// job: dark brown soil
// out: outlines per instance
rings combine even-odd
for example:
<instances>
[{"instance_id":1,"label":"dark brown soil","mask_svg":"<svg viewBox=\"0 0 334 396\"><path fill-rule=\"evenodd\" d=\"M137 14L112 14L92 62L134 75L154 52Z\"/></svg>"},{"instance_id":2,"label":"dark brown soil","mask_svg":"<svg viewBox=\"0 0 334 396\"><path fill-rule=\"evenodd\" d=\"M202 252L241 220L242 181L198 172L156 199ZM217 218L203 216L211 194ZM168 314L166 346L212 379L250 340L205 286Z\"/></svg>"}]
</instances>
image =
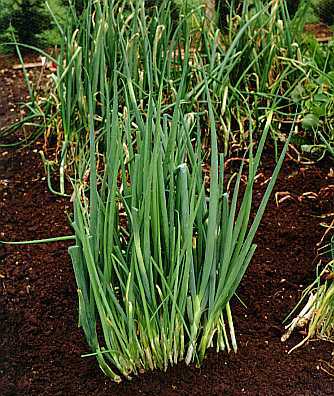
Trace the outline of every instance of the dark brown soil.
<instances>
[{"instance_id":1,"label":"dark brown soil","mask_svg":"<svg viewBox=\"0 0 334 396\"><path fill-rule=\"evenodd\" d=\"M0 395L95 395L104 396L159 395L163 396L180 395L290 395L334 395L334 379L321 370L321 360L331 361L332 345L324 342L312 342L288 356L288 350L302 338L296 334L284 345L280 340L283 330L282 321L299 299L302 291L314 278L316 266L316 245L325 230L319 226L319 215L333 212L334 182L331 170L332 162L323 162L315 166L302 167L287 159L276 188L278 192L289 192L291 196L277 206L273 195L257 236L258 250L237 294L248 307L243 307L238 301L234 301L235 324L239 343L238 354L210 353L201 370L181 364L164 372L147 373L132 381L116 385L103 375L93 358L82 358L81 354L89 352L82 333L77 326L77 300L75 283L66 243L29 246L0 246ZM47 190L44 172L39 159L37 146L19 150L0 149L0 239L23 240L71 234L66 214L71 212L71 203L50 194ZM263 175L258 178L255 195L255 204L260 200L273 164L272 158L268 153L263 165ZM1 96L0 105L6 106L8 93L13 92L16 102L23 93L10 84L3 89L3 76L0 75ZM8 122L6 113L0 115L0 125ZM309 192L315 193L314 198L301 194Z\"/></svg>"},{"instance_id":2,"label":"dark brown soil","mask_svg":"<svg viewBox=\"0 0 334 396\"><path fill-rule=\"evenodd\" d=\"M330 41L333 35L333 32L329 26L323 23L316 23L314 24L309 24L305 25L305 32L310 33L316 37L320 42L326 42Z\"/></svg>"}]
</instances>

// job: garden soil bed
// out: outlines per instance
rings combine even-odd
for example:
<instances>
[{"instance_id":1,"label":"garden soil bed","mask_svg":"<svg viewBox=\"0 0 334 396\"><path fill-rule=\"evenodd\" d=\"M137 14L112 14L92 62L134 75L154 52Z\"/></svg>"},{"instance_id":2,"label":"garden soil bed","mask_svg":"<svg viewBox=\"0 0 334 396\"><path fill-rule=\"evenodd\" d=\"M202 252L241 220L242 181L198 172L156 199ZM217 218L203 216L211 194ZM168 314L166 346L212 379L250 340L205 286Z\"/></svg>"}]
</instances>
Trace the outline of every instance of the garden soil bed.
<instances>
[{"instance_id":1,"label":"garden soil bed","mask_svg":"<svg viewBox=\"0 0 334 396\"><path fill-rule=\"evenodd\" d=\"M76 395L122 396L141 395L177 396L186 395L295 395L334 395L334 379L322 369L326 362L331 362L332 344L318 341L312 342L288 355L288 351L303 337L297 333L284 345L280 340L284 328L281 322L300 298L302 290L314 279L316 267L316 246L325 231L319 224L321 214L334 212L334 191L333 162L324 161L317 165L303 166L288 158L285 163L276 188L276 192L284 192L287 198L277 206L273 194L256 238L258 249L237 294L247 307L236 300L233 304L239 348L237 355L211 352L201 368L187 367L182 363L166 372L148 372L131 381L116 385L103 375L93 358L81 358L82 354L89 352L82 332L77 325L78 314L76 288L71 264L67 252L68 244L60 242L46 245L24 246L0 246L0 395ZM40 143L20 150L0 149L0 239L11 240L33 239L71 234L66 215L71 213L71 203L49 193L39 156ZM0 127L14 119L15 105L25 93L19 76L13 76L9 70L0 74ZM257 180L255 190L255 206L259 203L273 164L272 156L268 152L262 165L262 173ZM0 69L4 67L0 58Z\"/></svg>"}]
</instances>

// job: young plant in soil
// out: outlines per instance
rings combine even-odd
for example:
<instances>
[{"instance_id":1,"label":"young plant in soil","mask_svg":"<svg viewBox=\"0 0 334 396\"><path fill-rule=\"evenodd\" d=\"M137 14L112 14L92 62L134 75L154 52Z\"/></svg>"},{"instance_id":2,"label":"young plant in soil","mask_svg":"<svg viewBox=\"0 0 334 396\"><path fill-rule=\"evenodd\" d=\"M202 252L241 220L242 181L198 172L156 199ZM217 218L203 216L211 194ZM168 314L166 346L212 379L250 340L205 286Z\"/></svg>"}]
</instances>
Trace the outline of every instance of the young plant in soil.
<instances>
[{"instance_id":1,"label":"young plant in soil","mask_svg":"<svg viewBox=\"0 0 334 396\"><path fill-rule=\"evenodd\" d=\"M207 83L206 89L211 141L210 181L205 183L203 171L203 155L200 132L191 139L191 131L199 131L198 122L185 118L179 98L183 95L180 88L171 118L161 110L161 104L150 95L148 114L140 114L133 90L131 74L124 79L127 114L120 117L117 111L119 92L114 88L112 117L106 127L107 148L103 154L104 160L103 170L99 170L96 152L97 143L93 127L92 96L88 98L90 105L90 138L89 183L78 183L75 188L73 228L76 234L76 244L70 250L78 286L80 322L90 346L104 372L117 382L146 370L163 369L180 361L201 363L209 347L215 346L216 350L237 349L229 303L239 284L256 248L253 239L278 174L287 146L283 151L253 222L249 225L254 180L263 148L271 123L272 113L269 114L255 157L250 146L247 187L238 201L242 167L237 177L232 195L227 192L224 182L224 156L219 154L214 116Z\"/></svg>"},{"instance_id":2,"label":"young plant in soil","mask_svg":"<svg viewBox=\"0 0 334 396\"><path fill-rule=\"evenodd\" d=\"M287 140L263 199L251 223L250 218L254 180L268 134L274 127L273 117L281 98L277 93L290 71L288 67L284 70L282 80L277 77L278 57L283 41L292 57L295 53L289 36L278 22L281 2L273 1L268 8L255 1L255 9L241 20L235 35L229 35L220 43L219 33L201 28L201 45L191 58L191 49L198 32L190 35L189 24L180 22L176 30L164 8L167 2L150 17L144 13L144 2L113 2L112 7L106 2L89 2L82 15L73 12L73 24L80 29L73 32L70 24L59 57L57 72L54 78L58 114L63 128L59 135L61 146L60 177L60 193L64 194L64 180L69 152L74 163L74 227L76 243L70 250L78 287L80 322L92 351L104 372L117 382L145 370L157 368L163 369L182 360L189 364L202 362L209 347L215 346L217 351L237 349L231 312L229 304L256 250L253 240L286 152ZM231 136L231 125L234 120L242 127L247 123L247 133L241 134L244 144L248 146L248 162L247 184L243 194L240 190L243 165L238 173L232 192L226 187L224 177L224 161ZM217 132L218 119L225 126L223 151L219 147ZM256 127L259 140L254 154L253 132ZM203 166L208 157L210 176L204 174ZM263 33L263 25L270 29L271 35ZM230 110L234 118L223 119ZM254 34L267 40L254 41Z\"/></svg>"},{"instance_id":3,"label":"young plant in soil","mask_svg":"<svg viewBox=\"0 0 334 396\"><path fill-rule=\"evenodd\" d=\"M254 220L250 222L253 185L263 148L272 123L273 110L268 110L256 153L254 155L252 132L249 139L247 186L242 194L240 188L243 166L238 173L232 192L228 191L224 178L224 155L219 152L215 117L209 85L211 71L209 67L196 72L200 78L201 104L190 109L185 100L189 84L187 77L190 71L189 52L190 41L185 41L184 59L180 62L181 74L174 100L166 106L163 93L168 76L170 59L167 52L162 53L163 64L160 70L156 68L156 54L143 18L139 18L142 28L142 47L146 49L145 66L141 84L147 84L147 90L140 89L137 78L137 63L132 56L133 41L120 34L113 48L114 53L122 52L122 72L117 68L108 76L103 68L95 70L92 78L84 82L88 112L89 145L83 148L78 166L81 177L75 182L73 226L77 242L70 250L78 286L80 322L87 340L103 371L117 382L146 370L163 369L180 362L201 364L206 355L207 349L214 346L218 350L238 350L229 302L236 290L255 251L253 240L283 160L288 142L285 146ZM219 70L222 75L230 75L233 66L234 50L247 27L247 23L232 43ZM104 64L107 53L100 33L95 41L94 64ZM200 130L203 119L208 124L207 131L211 141L203 145L205 136ZM202 171L206 152L210 153L209 177ZM99 104L95 103L96 81L100 84ZM103 114L99 130L95 129L99 114ZM141 97L147 91L144 112ZM250 116L250 131L254 127Z\"/></svg>"}]
</instances>

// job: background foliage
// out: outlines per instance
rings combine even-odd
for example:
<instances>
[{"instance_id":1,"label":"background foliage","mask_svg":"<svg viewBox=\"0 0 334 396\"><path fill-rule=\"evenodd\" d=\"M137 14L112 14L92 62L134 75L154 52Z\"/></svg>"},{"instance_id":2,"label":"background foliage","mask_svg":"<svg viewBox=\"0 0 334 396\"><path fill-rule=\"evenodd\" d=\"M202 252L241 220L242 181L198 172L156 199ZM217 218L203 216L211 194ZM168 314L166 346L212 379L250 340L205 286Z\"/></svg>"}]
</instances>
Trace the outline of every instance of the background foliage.
<instances>
[{"instance_id":1,"label":"background foliage","mask_svg":"<svg viewBox=\"0 0 334 396\"><path fill-rule=\"evenodd\" d=\"M9 47L2 44L12 41L14 33L17 41L26 44L40 46L52 46L60 43L61 38L58 31L55 27L50 11L46 5L46 0L0 0L0 52L9 51ZM192 7L212 3L218 11L218 22L221 28L228 26L227 21L230 3L235 8L236 12L242 12L243 5L243 1L211 0L211 2L204 2L201 0L173 0L174 5L171 9L178 8L181 12L185 12ZM329 24L333 24L334 20L334 0L312 0L313 6L313 11L310 9L308 13L309 22L317 22L319 19ZM75 4L79 16L84 8L85 0L49 0L48 3L51 10L58 20L64 20L70 4ZM287 0L286 3L291 17L295 14L299 5L304 1ZM147 8L161 2L158 0L146 0Z\"/></svg>"},{"instance_id":2,"label":"background foliage","mask_svg":"<svg viewBox=\"0 0 334 396\"><path fill-rule=\"evenodd\" d=\"M0 0L0 51L11 51L10 47L4 45L4 43L13 41L13 35L15 35L16 40L21 43L37 46L48 46L57 44L60 40L59 34L56 30L52 19L50 10L47 8L45 0ZM66 11L64 4L65 0L50 0L48 3L53 13L60 19L65 15Z\"/></svg>"}]
</instances>

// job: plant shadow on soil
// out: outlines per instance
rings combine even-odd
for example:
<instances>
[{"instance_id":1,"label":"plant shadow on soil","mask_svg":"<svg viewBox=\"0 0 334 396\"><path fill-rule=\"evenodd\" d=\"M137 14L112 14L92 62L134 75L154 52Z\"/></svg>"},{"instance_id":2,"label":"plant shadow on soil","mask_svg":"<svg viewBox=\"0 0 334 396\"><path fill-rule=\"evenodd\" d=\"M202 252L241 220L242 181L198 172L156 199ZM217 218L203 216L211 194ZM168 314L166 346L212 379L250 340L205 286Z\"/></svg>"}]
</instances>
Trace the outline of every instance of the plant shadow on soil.
<instances>
[{"instance_id":1,"label":"plant shadow on soil","mask_svg":"<svg viewBox=\"0 0 334 396\"><path fill-rule=\"evenodd\" d=\"M325 231L320 226L319 214L334 212L334 179L330 170L334 162L324 161L318 165L302 167L287 158L274 191L290 193L291 197L277 206L272 196L256 238L258 249L237 294L247 307L234 300L234 314L239 350L236 355L211 351L201 368L187 367L182 363L163 372L145 373L132 381L116 385L103 375L93 358L81 358L82 354L89 352L82 332L77 326L77 293L71 264L67 251L68 244L59 242L47 245L25 246L8 246L0 248L0 395L118 395L158 395L162 396L181 395L334 395L334 379L321 370L321 361L331 361L332 345L324 342L312 342L290 355L286 352L302 338L296 334L284 345L280 340L283 330L282 321L300 298L302 290L314 279L316 266L316 245ZM44 173L38 153L40 142L33 147L18 150L0 149L0 239L21 240L71 234L66 214L71 212L71 203L48 193ZM8 68L0 73L0 127L14 119L11 109L25 94L21 75L14 75L10 67L0 59L0 69ZM263 160L262 175L257 179L254 195L255 206L259 203L273 165L272 154L268 152ZM301 197L306 192L317 193L316 199Z\"/></svg>"}]
</instances>

